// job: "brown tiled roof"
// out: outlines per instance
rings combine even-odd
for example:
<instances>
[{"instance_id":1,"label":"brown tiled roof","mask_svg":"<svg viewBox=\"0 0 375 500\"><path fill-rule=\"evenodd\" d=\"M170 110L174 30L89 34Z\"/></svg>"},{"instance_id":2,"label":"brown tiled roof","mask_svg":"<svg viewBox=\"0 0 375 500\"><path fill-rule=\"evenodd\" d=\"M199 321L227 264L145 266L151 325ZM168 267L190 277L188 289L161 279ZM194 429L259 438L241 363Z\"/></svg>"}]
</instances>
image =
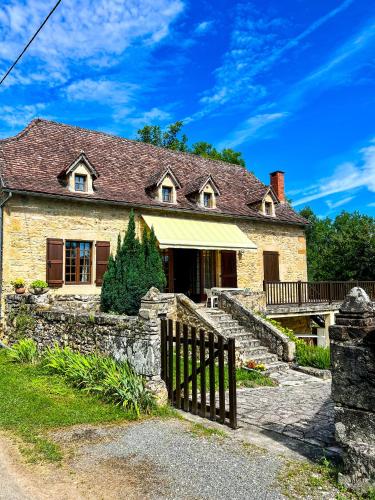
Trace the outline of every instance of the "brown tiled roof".
<instances>
[{"instance_id":1,"label":"brown tiled roof","mask_svg":"<svg viewBox=\"0 0 375 500\"><path fill-rule=\"evenodd\" d=\"M0 172L3 188L12 190L89 199L126 203L136 206L162 207L166 210L187 210L198 213L208 213L205 209L194 204L186 195L190 185L200 177L210 174L218 184L221 194L217 199L217 208L209 212L215 214L242 216L270 221L270 218L262 215L248 205L250 196L264 191L266 187L251 173L240 166L161 148L103 133L40 119L35 119L20 133L14 137L0 141ZM94 194L71 193L58 177L61 171L73 163L83 150L98 173L98 177L94 182ZM148 195L146 187L151 177L158 174L170 167L181 183L176 206L168 207ZM287 204L279 203L276 208L276 220L289 223L306 224L305 219L300 216Z\"/></svg>"},{"instance_id":2,"label":"brown tiled roof","mask_svg":"<svg viewBox=\"0 0 375 500\"><path fill-rule=\"evenodd\" d=\"M185 192L186 196L199 192L206 185L209 180L213 183L215 190L220 191L220 190L217 184L213 178L211 174L205 174L194 179L189 183L186 186Z\"/></svg>"}]
</instances>

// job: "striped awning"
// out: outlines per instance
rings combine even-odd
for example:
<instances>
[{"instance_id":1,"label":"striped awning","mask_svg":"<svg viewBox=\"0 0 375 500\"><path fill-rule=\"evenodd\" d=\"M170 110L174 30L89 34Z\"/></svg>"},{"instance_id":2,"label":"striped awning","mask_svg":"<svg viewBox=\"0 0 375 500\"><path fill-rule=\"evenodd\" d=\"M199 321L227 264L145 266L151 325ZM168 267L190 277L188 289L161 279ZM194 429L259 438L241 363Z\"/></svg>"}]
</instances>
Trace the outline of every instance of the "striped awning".
<instances>
[{"instance_id":1,"label":"striped awning","mask_svg":"<svg viewBox=\"0 0 375 500\"><path fill-rule=\"evenodd\" d=\"M170 248L200 249L223 250L255 250L258 248L237 225L230 223L165 216L141 215L149 228L153 227L161 249Z\"/></svg>"}]
</instances>

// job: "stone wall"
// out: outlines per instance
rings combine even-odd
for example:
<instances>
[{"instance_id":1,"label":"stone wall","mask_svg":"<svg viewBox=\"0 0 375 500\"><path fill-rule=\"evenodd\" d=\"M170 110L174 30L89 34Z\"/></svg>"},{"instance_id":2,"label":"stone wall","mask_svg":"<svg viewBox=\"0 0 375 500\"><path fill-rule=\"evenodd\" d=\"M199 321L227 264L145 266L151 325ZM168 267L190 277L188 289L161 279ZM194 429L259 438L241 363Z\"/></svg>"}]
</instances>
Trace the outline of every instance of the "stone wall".
<instances>
[{"instance_id":1,"label":"stone wall","mask_svg":"<svg viewBox=\"0 0 375 500\"><path fill-rule=\"evenodd\" d=\"M41 349L57 343L61 346L68 346L84 354L99 352L119 360L127 359L138 373L147 377L152 380L160 380L160 315L166 315L174 308L173 304L174 298L167 294L155 293L152 288L142 301L141 308L137 317L114 315L95 312L87 312L70 310L65 307L57 307L55 301L49 303L44 296L22 295L7 295L6 300L6 323L3 329L2 337L10 345L20 338L20 336L33 338ZM22 326L22 332L18 325L18 321Z\"/></svg>"},{"instance_id":2,"label":"stone wall","mask_svg":"<svg viewBox=\"0 0 375 500\"><path fill-rule=\"evenodd\" d=\"M262 290L264 276L263 269L263 251L275 251L279 253L280 281L290 281L307 280L306 241L304 228L295 226L288 225L267 223L255 221L247 221L238 223L239 228L259 247L254 251L247 251L242 254L240 252L237 258L238 280L238 286L260 291Z\"/></svg>"},{"instance_id":3,"label":"stone wall","mask_svg":"<svg viewBox=\"0 0 375 500\"><path fill-rule=\"evenodd\" d=\"M254 291L247 288L242 289L240 288L236 290L230 290L231 296L236 298L243 306L253 311L264 313L266 312L266 295L264 291ZM213 293L217 295L221 290L217 288L213 288Z\"/></svg>"},{"instance_id":4,"label":"stone wall","mask_svg":"<svg viewBox=\"0 0 375 500\"><path fill-rule=\"evenodd\" d=\"M219 304L219 308L232 315L233 319L237 320L240 324L250 331L260 340L262 345L266 347L280 359L288 362L293 361L295 354L295 344L285 335L272 325L249 309L243 306L239 300L234 296L227 292L223 292L218 295Z\"/></svg>"},{"instance_id":5,"label":"stone wall","mask_svg":"<svg viewBox=\"0 0 375 500\"><path fill-rule=\"evenodd\" d=\"M375 486L375 309L366 293L360 288L355 287L351 290L336 316L336 325L330 326L329 331L331 346L332 384L332 396L335 406L335 415L336 437L343 449L344 473L340 476L340 480L345 486L361 491Z\"/></svg>"}]
</instances>

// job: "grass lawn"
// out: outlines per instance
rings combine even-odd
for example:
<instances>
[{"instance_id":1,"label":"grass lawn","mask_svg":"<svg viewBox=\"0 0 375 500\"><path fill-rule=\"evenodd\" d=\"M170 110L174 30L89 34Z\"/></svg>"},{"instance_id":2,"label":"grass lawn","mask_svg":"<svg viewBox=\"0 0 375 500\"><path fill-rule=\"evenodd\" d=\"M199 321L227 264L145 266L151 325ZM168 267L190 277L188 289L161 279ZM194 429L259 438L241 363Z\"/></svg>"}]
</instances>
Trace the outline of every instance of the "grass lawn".
<instances>
[{"instance_id":1,"label":"grass lawn","mask_svg":"<svg viewBox=\"0 0 375 500\"><path fill-rule=\"evenodd\" d=\"M276 385L276 382L268 376L263 374L260 372L251 371L243 369L236 369L236 375L237 387L244 387L253 388L261 386L265 386L272 387ZM219 384L219 372L218 365L215 363L215 384L216 390L218 390ZM225 364L224 377L225 388L228 389L229 385L228 380L228 375L227 364ZM180 376L181 384L183 381L183 359L181 356L180 367ZM206 367L206 387L209 388L209 367ZM174 385L175 387L176 371L176 357L174 354ZM192 371L191 359L189 359L189 375ZM200 375L198 375L197 386L200 390ZM197 365L197 370L199 367L199 362Z\"/></svg>"},{"instance_id":2,"label":"grass lawn","mask_svg":"<svg viewBox=\"0 0 375 500\"><path fill-rule=\"evenodd\" d=\"M44 460L55 461L61 459L61 452L57 445L47 439L44 434L50 429L79 424L92 424L116 422L134 419L134 414L126 413L123 409L110 404L104 403L95 398L68 386L61 377L46 374L40 365L29 365L13 363L9 361L6 350L0 349L0 429L12 431L19 435L25 443L22 450L27 456L30 461Z\"/></svg>"}]
</instances>

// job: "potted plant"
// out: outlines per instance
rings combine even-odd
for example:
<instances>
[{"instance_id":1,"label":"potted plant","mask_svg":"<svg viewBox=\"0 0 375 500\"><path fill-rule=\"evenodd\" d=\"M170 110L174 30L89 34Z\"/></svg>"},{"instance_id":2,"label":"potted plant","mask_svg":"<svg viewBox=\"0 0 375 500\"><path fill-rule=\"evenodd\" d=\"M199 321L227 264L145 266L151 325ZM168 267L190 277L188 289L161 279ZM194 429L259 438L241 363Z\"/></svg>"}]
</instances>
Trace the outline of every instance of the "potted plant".
<instances>
[{"instance_id":1,"label":"potted plant","mask_svg":"<svg viewBox=\"0 0 375 500\"><path fill-rule=\"evenodd\" d=\"M11 283L14 287L16 293L19 294L24 294L26 290L25 285L26 284L24 279L22 278L18 278L14 280Z\"/></svg>"},{"instance_id":2,"label":"potted plant","mask_svg":"<svg viewBox=\"0 0 375 500\"><path fill-rule=\"evenodd\" d=\"M43 280L35 280L30 284L31 292L36 295L40 295L46 293L48 290L48 283Z\"/></svg>"}]
</instances>

